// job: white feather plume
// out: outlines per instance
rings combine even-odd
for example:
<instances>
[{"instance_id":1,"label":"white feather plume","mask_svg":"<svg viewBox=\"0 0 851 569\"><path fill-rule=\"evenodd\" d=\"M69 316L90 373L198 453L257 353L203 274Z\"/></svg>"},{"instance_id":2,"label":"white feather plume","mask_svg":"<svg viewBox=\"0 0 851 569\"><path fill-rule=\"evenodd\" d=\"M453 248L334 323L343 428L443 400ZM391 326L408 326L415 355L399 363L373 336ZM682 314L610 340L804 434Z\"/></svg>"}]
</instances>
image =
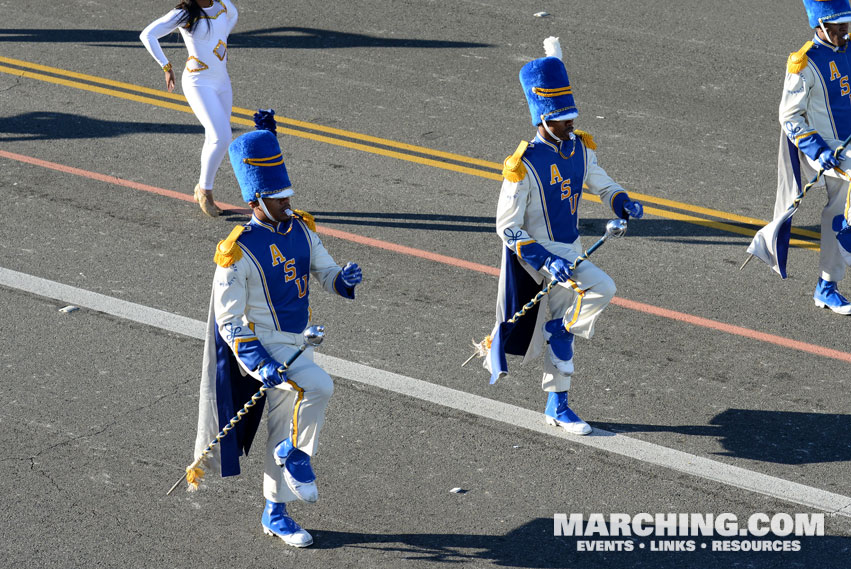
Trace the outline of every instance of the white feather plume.
<instances>
[{"instance_id":1,"label":"white feather plume","mask_svg":"<svg viewBox=\"0 0 851 569\"><path fill-rule=\"evenodd\" d=\"M550 36L543 41L544 48L546 57L557 57L558 59L562 59L562 52L560 44L558 37Z\"/></svg>"}]
</instances>

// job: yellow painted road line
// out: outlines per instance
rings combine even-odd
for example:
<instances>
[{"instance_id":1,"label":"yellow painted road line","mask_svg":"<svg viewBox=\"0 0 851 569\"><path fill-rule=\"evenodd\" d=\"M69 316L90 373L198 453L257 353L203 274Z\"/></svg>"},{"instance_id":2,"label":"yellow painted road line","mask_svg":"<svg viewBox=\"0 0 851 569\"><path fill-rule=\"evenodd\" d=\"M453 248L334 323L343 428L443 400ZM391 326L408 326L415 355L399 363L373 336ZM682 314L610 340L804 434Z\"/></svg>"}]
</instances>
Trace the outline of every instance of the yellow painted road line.
<instances>
[{"instance_id":1,"label":"yellow painted road line","mask_svg":"<svg viewBox=\"0 0 851 569\"><path fill-rule=\"evenodd\" d=\"M148 97L20 69L0 66L0 72L47 82L188 113L192 111L183 95L163 91L16 59L0 56L0 62L108 86L154 96ZM294 129L284 127L277 129L283 134L330 144L493 180L502 181L501 174L462 165L443 162L424 157ZM502 169L502 164L344 130L308 122L277 116L277 123L322 132L352 139L498 170ZM634 197L646 202L727 220L761 227L768 222L762 220L631 191ZM753 236L756 230L661 209L647 207L646 212L665 218L696 224L742 235ZM792 233L816 239L820 237L820 233L792 227ZM792 245L818 250L818 244L792 239ZM253 126L253 120L232 115L231 122ZM234 106L234 114L253 116L255 111ZM583 199L600 203L599 197L583 192ZM159 100L163 98L172 100L178 103Z\"/></svg>"},{"instance_id":2,"label":"yellow painted road line","mask_svg":"<svg viewBox=\"0 0 851 569\"><path fill-rule=\"evenodd\" d=\"M704 219L690 215L672 211L660 209L648 206L644 208L645 213L649 213L660 217L694 224L722 231L734 233L750 237L753 237L757 231L753 229L730 224L722 222ZM818 251L820 250L819 243L794 239L790 239L790 245L796 246L807 249ZM583 192L583 198L596 203L602 203L601 197L591 194L587 194ZM634 196L641 197L638 193L633 193ZM815 233L816 237L820 235Z\"/></svg>"},{"instance_id":3,"label":"yellow painted road line","mask_svg":"<svg viewBox=\"0 0 851 569\"><path fill-rule=\"evenodd\" d=\"M645 207L644 212L675 220L682 221L724 231L752 237L756 234L756 230L726 223L703 219L685 214L663 210L651 207ZM819 251L819 243L794 239L790 239L790 245L812 250Z\"/></svg>"},{"instance_id":4,"label":"yellow painted road line","mask_svg":"<svg viewBox=\"0 0 851 569\"><path fill-rule=\"evenodd\" d=\"M406 154L385 149L286 128L278 128L279 132L289 135L394 158L457 172L489 178L495 180L503 180L500 174L484 172L472 168ZM33 72L0 66L0 72L99 93L120 98L185 112L191 114L193 110L186 104L182 105L123 92ZM253 120L232 116L231 121L236 123L254 126Z\"/></svg>"},{"instance_id":5,"label":"yellow painted road line","mask_svg":"<svg viewBox=\"0 0 851 569\"><path fill-rule=\"evenodd\" d=\"M302 121L276 115L277 122L324 132L397 148L477 165L495 169L501 172L503 165L489 161L409 144L373 136ZM233 111L253 116L255 111L234 107ZM498 179L502 180L502 176L498 175Z\"/></svg>"},{"instance_id":6,"label":"yellow painted road line","mask_svg":"<svg viewBox=\"0 0 851 569\"><path fill-rule=\"evenodd\" d=\"M700 213L705 215L761 227L768 222L759 219L699 206L674 201L666 199L630 191L630 195L638 199L648 202L679 209L684 209L693 213ZM804 236L819 239L821 233L803 229L792 228L792 233L798 234Z\"/></svg>"},{"instance_id":7,"label":"yellow painted road line","mask_svg":"<svg viewBox=\"0 0 851 569\"><path fill-rule=\"evenodd\" d=\"M286 117L276 116L279 123L310 129L406 150L496 169L501 171L502 164L442 151L381 138L313 123L295 120ZM97 83L185 102L187 101L183 95L112 80L100 77L47 66L31 62L0 56L0 62L54 74ZM255 111L238 107L233 107L233 112L252 116Z\"/></svg>"},{"instance_id":8,"label":"yellow painted road line","mask_svg":"<svg viewBox=\"0 0 851 569\"><path fill-rule=\"evenodd\" d=\"M491 174L480 170L406 154L394 151L353 142L310 133L279 126L276 130L280 133L362 151L390 157L457 172L484 177L502 181L502 176L495 173ZM231 122L252 126L256 123L252 120L232 116Z\"/></svg>"},{"instance_id":9,"label":"yellow painted road line","mask_svg":"<svg viewBox=\"0 0 851 569\"><path fill-rule=\"evenodd\" d=\"M69 80L63 79L29 71L11 68L0 65L0 72L7 73L15 76L24 77L84 90L143 103L185 112L192 113L192 110L186 105L180 105L123 92Z\"/></svg>"},{"instance_id":10,"label":"yellow painted road line","mask_svg":"<svg viewBox=\"0 0 851 569\"><path fill-rule=\"evenodd\" d=\"M5 63L35 70L93 82L163 97L186 102L185 98L181 95L165 91L152 89L134 84L130 84L99 77L47 66L31 62L0 56L0 63Z\"/></svg>"}]
</instances>

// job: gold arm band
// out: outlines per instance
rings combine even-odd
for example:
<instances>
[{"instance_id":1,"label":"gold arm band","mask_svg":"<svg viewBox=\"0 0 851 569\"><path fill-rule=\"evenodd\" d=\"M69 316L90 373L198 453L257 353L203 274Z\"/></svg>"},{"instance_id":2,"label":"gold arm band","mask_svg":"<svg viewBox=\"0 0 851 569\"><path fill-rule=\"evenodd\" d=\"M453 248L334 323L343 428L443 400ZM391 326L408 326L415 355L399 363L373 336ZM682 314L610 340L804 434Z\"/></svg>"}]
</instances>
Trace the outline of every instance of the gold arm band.
<instances>
[{"instance_id":1,"label":"gold arm band","mask_svg":"<svg viewBox=\"0 0 851 569\"><path fill-rule=\"evenodd\" d=\"M244 158L241 162L254 166L263 167L276 166L284 163L281 152L277 155L265 158Z\"/></svg>"},{"instance_id":2,"label":"gold arm band","mask_svg":"<svg viewBox=\"0 0 851 569\"><path fill-rule=\"evenodd\" d=\"M167 73L171 71L172 69L172 65L170 61L169 63L168 63L162 67L163 71Z\"/></svg>"},{"instance_id":3,"label":"gold arm band","mask_svg":"<svg viewBox=\"0 0 851 569\"><path fill-rule=\"evenodd\" d=\"M551 89L535 87L532 89L533 93L539 96L548 98L552 97L556 97L569 94L572 94L572 86L565 86L567 87L555 88Z\"/></svg>"}]
</instances>

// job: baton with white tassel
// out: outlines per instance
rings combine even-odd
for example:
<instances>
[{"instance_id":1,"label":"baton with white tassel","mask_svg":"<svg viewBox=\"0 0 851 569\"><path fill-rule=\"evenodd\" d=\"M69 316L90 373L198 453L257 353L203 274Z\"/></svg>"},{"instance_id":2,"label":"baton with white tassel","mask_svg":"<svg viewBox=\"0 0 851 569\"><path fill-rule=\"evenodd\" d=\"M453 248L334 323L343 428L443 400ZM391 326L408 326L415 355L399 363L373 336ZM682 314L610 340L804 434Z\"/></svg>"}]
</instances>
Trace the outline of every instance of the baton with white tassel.
<instances>
[{"instance_id":1,"label":"baton with white tassel","mask_svg":"<svg viewBox=\"0 0 851 569\"><path fill-rule=\"evenodd\" d=\"M264 395L267 387L263 385L250 399L218 434L202 452L198 458L186 468L184 475L172 486L167 495L171 494L184 479L189 483L188 491L197 490L204 475L204 471L200 466L205 459L213 449L234 427ZM297 352L291 356L285 364L278 368L278 373L283 374L308 347L315 347L321 344L325 336L324 325L314 325L306 329L303 334L304 344L300 346Z\"/></svg>"},{"instance_id":2,"label":"baton with white tassel","mask_svg":"<svg viewBox=\"0 0 851 569\"><path fill-rule=\"evenodd\" d=\"M627 220L617 218L607 222L604 235L579 257L574 262L569 269L573 271L606 241L610 237L621 237L626 234L627 226ZM553 279L545 288L540 291L505 323L514 323L543 299L559 281ZM473 341L473 345L475 352L460 366L463 367L475 357L484 357L490 347L491 336L489 335L480 342Z\"/></svg>"}]
</instances>

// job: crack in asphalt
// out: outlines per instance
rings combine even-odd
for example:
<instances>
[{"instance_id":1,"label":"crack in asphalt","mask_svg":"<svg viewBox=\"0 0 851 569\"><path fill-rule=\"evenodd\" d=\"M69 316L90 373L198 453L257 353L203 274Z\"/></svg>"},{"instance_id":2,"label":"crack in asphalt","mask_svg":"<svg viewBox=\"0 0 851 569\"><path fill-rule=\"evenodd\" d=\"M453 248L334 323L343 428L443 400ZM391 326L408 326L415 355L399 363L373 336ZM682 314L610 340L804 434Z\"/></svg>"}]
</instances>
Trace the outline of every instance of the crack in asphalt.
<instances>
[{"instance_id":1,"label":"crack in asphalt","mask_svg":"<svg viewBox=\"0 0 851 569\"><path fill-rule=\"evenodd\" d=\"M14 76L15 80L14 84L10 85L9 87L2 89L0 89L0 92L5 92L10 90L21 85L21 79L23 78L23 74Z\"/></svg>"}]
</instances>

